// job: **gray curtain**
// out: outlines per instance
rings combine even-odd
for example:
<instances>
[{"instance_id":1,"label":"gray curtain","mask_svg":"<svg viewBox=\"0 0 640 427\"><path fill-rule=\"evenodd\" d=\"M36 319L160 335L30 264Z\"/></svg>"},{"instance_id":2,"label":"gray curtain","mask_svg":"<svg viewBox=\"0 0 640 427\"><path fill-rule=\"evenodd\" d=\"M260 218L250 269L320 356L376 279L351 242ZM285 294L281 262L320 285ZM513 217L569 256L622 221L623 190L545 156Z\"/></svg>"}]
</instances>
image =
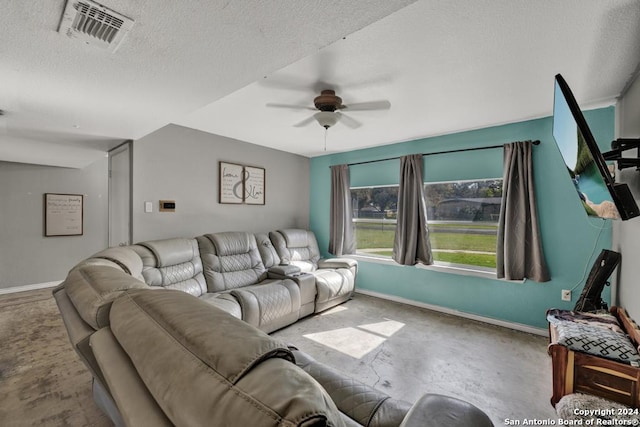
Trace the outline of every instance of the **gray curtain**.
<instances>
[{"instance_id":1,"label":"gray curtain","mask_svg":"<svg viewBox=\"0 0 640 427\"><path fill-rule=\"evenodd\" d=\"M419 262L425 264L432 264L433 262L428 234L425 195L423 179L423 162L421 154L400 157L400 181L398 195L397 223L394 241L393 254L393 259L401 265L414 265Z\"/></svg>"},{"instance_id":2,"label":"gray curtain","mask_svg":"<svg viewBox=\"0 0 640 427\"><path fill-rule=\"evenodd\" d=\"M523 141L504 145L503 198L499 220L497 251L497 277L512 280L521 280L526 278L541 282L550 281L550 276L544 258L540 236L536 208L536 201L534 185L532 157L532 141Z\"/></svg>"},{"instance_id":3,"label":"gray curtain","mask_svg":"<svg viewBox=\"0 0 640 427\"><path fill-rule=\"evenodd\" d=\"M348 165L336 165L331 167L331 188L330 211L330 235L328 252L332 254L338 256L355 253L356 246L352 218L352 213L350 191L350 182Z\"/></svg>"}]
</instances>

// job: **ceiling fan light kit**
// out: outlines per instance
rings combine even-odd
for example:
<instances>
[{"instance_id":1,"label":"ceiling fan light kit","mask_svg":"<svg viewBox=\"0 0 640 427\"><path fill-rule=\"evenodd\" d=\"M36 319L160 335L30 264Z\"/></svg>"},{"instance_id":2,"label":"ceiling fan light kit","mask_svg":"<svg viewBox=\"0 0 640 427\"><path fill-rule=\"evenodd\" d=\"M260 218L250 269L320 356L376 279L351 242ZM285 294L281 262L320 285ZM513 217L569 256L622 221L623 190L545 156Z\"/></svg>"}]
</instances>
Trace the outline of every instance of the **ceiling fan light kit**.
<instances>
[{"instance_id":1,"label":"ceiling fan light kit","mask_svg":"<svg viewBox=\"0 0 640 427\"><path fill-rule=\"evenodd\" d=\"M339 120L341 116L330 111L321 111L314 114L314 117L319 124L326 129L335 125Z\"/></svg>"}]
</instances>

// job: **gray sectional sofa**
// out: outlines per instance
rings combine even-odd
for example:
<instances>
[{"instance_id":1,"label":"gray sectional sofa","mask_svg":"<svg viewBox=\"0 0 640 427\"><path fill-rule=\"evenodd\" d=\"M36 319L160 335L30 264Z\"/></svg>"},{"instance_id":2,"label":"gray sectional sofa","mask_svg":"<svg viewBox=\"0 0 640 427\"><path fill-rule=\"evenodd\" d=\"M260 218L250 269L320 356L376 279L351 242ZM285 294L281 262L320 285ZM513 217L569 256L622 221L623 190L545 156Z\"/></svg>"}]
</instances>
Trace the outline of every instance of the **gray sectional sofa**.
<instances>
[{"instance_id":1,"label":"gray sectional sofa","mask_svg":"<svg viewBox=\"0 0 640 427\"><path fill-rule=\"evenodd\" d=\"M181 238L142 242L131 246L106 249L79 263L54 293L72 344L92 374L95 401L116 425L135 426L193 425L232 426L381 426L446 425L435 422L446 405L445 415L461 420L457 425L491 426L491 422L481 411L465 402L441 396L425 397L413 406L390 397L318 363L292 346L279 342L267 334L307 316L348 300L354 291L358 263L349 259L321 260L314 234L305 230L282 230L266 234L235 232L208 234L194 238Z\"/></svg>"}]
</instances>

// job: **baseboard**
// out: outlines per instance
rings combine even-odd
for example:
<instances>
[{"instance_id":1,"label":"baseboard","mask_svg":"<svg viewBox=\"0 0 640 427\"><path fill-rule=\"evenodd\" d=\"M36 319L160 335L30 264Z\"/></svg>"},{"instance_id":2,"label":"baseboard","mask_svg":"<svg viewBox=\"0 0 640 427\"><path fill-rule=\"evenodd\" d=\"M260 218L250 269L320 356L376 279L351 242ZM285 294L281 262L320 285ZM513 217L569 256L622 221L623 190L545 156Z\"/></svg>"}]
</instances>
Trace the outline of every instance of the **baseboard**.
<instances>
[{"instance_id":1,"label":"baseboard","mask_svg":"<svg viewBox=\"0 0 640 427\"><path fill-rule=\"evenodd\" d=\"M374 297L423 308L430 310L452 315L508 328L528 333L544 336L548 336L548 330L518 323L500 320L468 313L440 306L425 303L387 294L357 288L354 292Z\"/></svg>"},{"instance_id":2,"label":"baseboard","mask_svg":"<svg viewBox=\"0 0 640 427\"><path fill-rule=\"evenodd\" d=\"M6 288L0 288L0 295L5 294L15 293L28 291L54 287L60 284L62 281L54 281L48 282L43 283L33 284L18 286Z\"/></svg>"}]
</instances>

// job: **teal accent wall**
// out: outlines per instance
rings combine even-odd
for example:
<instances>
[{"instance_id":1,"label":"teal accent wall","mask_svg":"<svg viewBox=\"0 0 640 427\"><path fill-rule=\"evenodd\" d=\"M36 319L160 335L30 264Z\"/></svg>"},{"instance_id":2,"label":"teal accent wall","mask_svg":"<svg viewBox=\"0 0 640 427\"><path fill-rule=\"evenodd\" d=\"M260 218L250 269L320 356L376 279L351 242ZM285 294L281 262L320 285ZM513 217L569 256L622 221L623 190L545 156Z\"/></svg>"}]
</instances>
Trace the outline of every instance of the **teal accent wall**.
<instances>
[{"instance_id":1,"label":"teal accent wall","mask_svg":"<svg viewBox=\"0 0 640 427\"><path fill-rule=\"evenodd\" d=\"M548 117L528 121L365 149L313 158L310 162L310 228L315 232L323 255L328 256L330 188L330 165L360 162L418 153L428 153L474 147L497 145L520 140L540 140L541 144L533 148L535 183L543 248L552 279L544 283L529 281L519 283L431 270L421 268L360 261L357 284L359 288L495 319L546 329L545 311L551 307L572 309L580 293L593 262L602 249L611 249L611 221L588 217L583 209L552 135L552 118ZM502 149L494 149L452 154L441 154L425 157L425 180L438 181L446 177L450 179L466 179L486 175L488 166L493 171L502 161ZM351 178L352 186L378 185L398 183L399 161L386 161L369 165L353 166ZM602 151L607 151L614 136L615 111L614 106L585 112L585 116ZM561 301L561 290L574 288L571 302ZM606 287L603 297L610 301L610 290Z\"/></svg>"}]
</instances>

